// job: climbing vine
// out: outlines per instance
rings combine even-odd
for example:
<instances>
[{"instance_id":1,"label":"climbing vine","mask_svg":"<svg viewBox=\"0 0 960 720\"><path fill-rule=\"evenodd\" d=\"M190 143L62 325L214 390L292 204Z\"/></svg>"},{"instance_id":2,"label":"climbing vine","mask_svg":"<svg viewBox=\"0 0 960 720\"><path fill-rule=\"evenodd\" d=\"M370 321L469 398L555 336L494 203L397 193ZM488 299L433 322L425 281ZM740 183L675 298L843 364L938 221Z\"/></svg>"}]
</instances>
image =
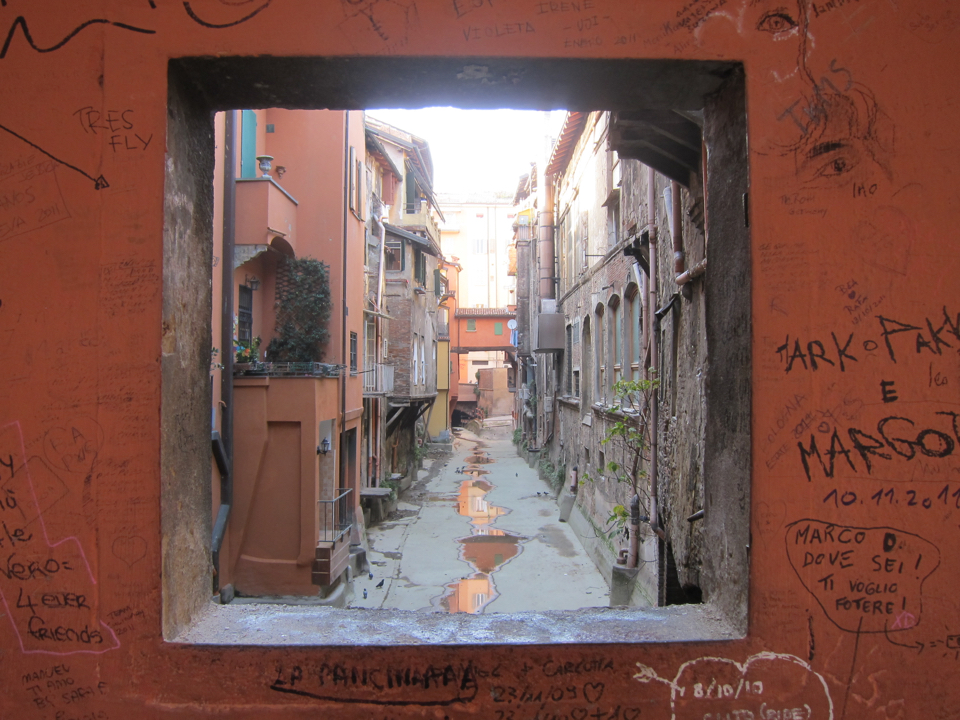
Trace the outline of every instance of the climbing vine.
<instances>
[{"instance_id":1,"label":"climbing vine","mask_svg":"<svg viewBox=\"0 0 960 720\"><path fill-rule=\"evenodd\" d=\"M266 352L266 360L273 362L320 362L329 337L328 324L332 308L329 280L329 267L324 263L312 258L293 259L285 258L278 269L276 304L277 316L276 336L270 343Z\"/></svg>"}]
</instances>

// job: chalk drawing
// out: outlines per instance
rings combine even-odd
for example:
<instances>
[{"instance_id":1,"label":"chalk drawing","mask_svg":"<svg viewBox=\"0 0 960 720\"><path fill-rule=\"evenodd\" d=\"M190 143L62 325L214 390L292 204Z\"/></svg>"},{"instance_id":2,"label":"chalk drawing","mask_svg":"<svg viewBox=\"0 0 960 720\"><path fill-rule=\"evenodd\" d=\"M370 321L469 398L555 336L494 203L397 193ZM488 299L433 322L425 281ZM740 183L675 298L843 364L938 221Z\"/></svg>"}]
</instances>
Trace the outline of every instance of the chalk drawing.
<instances>
[{"instance_id":1,"label":"chalk drawing","mask_svg":"<svg viewBox=\"0 0 960 720\"><path fill-rule=\"evenodd\" d=\"M695 659L682 664L673 680L660 677L653 668L637 662L638 672L632 677L640 683L660 682L671 688L671 720L703 720L707 719L788 717L809 720L834 720L834 706L826 681L803 660L793 655L763 652L751 656L742 664L730 659L708 656Z\"/></svg>"},{"instance_id":2,"label":"chalk drawing","mask_svg":"<svg viewBox=\"0 0 960 720\"><path fill-rule=\"evenodd\" d=\"M26 455L22 430L18 421L0 427L0 454L3 461L0 470L0 486L3 501L0 505L0 600L15 632L22 653L62 656L76 654L99 654L118 648L120 644L114 631L97 617L96 580L78 537L70 536L52 543L42 515Z\"/></svg>"}]
</instances>

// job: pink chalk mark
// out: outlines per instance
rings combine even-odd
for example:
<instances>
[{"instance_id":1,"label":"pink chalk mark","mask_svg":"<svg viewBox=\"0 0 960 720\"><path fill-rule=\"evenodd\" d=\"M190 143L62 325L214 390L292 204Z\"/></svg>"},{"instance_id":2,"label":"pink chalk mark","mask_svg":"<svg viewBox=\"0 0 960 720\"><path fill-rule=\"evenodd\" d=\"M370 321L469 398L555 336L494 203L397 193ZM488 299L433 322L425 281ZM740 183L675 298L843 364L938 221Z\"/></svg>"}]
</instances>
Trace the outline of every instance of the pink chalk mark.
<instances>
[{"instance_id":1,"label":"pink chalk mark","mask_svg":"<svg viewBox=\"0 0 960 720\"><path fill-rule=\"evenodd\" d=\"M26 458L26 451L21 427L18 420L0 427L0 435L10 428L15 429L19 440L20 463L19 467L25 472L26 481L29 488L35 511L44 540L48 548L53 549L72 543L75 547L77 554L84 564L89 581L95 586L97 582L80 542L76 536L69 536L55 543L50 540L38 501ZM3 589L3 583L0 581L0 599L18 639L22 654L44 654L58 656L65 656L77 654L101 654L119 648L121 643L112 628L98 618L96 618L105 634L104 645L112 638L112 645L98 649L80 649L68 651L58 651L39 649L27 649Z\"/></svg>"}]
</instances>

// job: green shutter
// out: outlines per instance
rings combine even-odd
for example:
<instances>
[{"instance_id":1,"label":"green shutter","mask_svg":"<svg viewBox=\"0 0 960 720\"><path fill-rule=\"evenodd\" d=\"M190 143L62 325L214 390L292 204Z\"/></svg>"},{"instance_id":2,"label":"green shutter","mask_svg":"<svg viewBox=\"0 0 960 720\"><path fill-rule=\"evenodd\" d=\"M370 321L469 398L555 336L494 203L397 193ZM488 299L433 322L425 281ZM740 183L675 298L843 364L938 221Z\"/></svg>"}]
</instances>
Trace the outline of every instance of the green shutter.
<instances>
[{"instance_id":1,"label":"green shutter","mask_svg":"<svg viewBox=\"0 0 960 720\"><path fill-rule=\"evenodd\" d=\"M494 334L497 335L503 335L503 323L501 322L496 322L494 325Z\"/></svg>"},{"instance_id":2,"label":"green shutter","mask_svg":"<svg viewBox=\"0 0 960 720\"><path fill-rule=\"evenodd\" d=\"M467 329L466 327L467 332L476 332L476 319L468 319L467 322Z\"/></svg>"},{"instance_id":3,"label":"green shutter","mask_svg":"<svg viewBox=\"0 0 960 720\"><path fill-rule=\"evenodd\" d=\"M251 110L243 110L241 114L242 118L241 141L241 178L256 178L257 165L256 158L257 120L255 112Z\"/></svg>"}]
</instances>

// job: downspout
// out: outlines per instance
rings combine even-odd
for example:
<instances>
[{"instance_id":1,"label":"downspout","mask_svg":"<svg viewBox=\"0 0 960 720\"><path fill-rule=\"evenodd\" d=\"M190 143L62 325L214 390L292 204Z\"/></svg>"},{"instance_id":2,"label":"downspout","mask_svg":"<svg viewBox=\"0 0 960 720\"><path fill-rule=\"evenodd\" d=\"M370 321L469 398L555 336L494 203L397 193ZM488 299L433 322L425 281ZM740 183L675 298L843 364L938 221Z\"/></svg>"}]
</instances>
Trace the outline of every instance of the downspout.
<instances>
[{"instance_id":1,"label":"downspout","mask_svg":"<svg viewBox=\"0 0 960 720\"><path fill-rule=\"evenodd\" d=\"M671 227L675 264L674 271L676 284L681 287L685 297L690 297L690 287L685 287L689 282L705 273L707 266L707 261L706 257L689 270L685 270L685 253L683 247L683 236L681 210L681 190L678 182L673 181L671 188L672 220Z\"/></svg>"},{"instance_id":2,"label":"downspout","mask_svg":"<svg viewBox=\"0 0 960 720\"><path fill-rule=\"evenodd\" d=\"M671 199L671 218L670 229L673 243L674 261L674 272L675 276L679 276L683 274L685 269L685 254L683 248L683 240L681 210L681 204L680 200L681 196L680 186L678 182L672 180L670 193Z\"/></svg>"},{"instance_id":3,"label":"downspout","mask_svg":"<svg viewBox=\"0 0 960 720\"><path fill-rule=\"evenodd\" d=\"M649 377L653 382L659 380L659 323L653 309L657 307L658 287L658 236L656 220L656 192L655 188L656 176L654 169L648 167L648 221L650 269L648 288L648 318L650 322L650 349L651 355ZM650 469L651 484L649 518L650 527L662 540L665 536L659 525L658 504L658 452L659 412L659 389L653 388L650 417L651 452ZM638 536L634 541L638 553Z\"/></svg>"},{"instance_id":4,"label":"downspout","mask_svg":"<svg viewBox=\"0 0 960 720\"><path fill-rule=\"evenodd\" d=\"M342 305L341 330L341 355L343 367L340 378L340 392L339 443L339 487L345 487L346 459L345 445L346 439L344 429L346 410L346 394L348 371L348 331L347 326L348 310L346 294L348 276L347 271L349 201L350 191L349 177L351 173L349 147L349 122L350 110L345 110L344 115L343 181L342 246L342 281L341 285Z\"/></svg>"},{"instance_id":5,"label":"downspout","mask_svg":"<svg viewBox=\"0 0 960 720\"><path fill-rule=\"evenodd\" d=\"M382 423L383 410L381 406L382 398L378 395L375 400L377 411L373 419L376 425L376 441L372 457L373 463L376 469L376 482L372 485L379 488L381 479L380 462L386 437L381 437L383 432ZM388 218L387 216L381 216L379 220L381 228L380 237L380 253L378 273L377 298L377 313L383 313L383 297L385 270L385 224ZM374 361L376 369L377 388L378 392L382 386L383 379L381 369L383 333L383 318L377 314L375 321L376 344Z\"/></svg>"},{"instance_id":6,"label":"downspout","mask_svg":"<svg viewBox=\"0 0 960 720\"><path fill-rule=\"evenodd\" d=\"M653 321L654 310L657 306L657 215L656 174L653 168L647 167L647 233L650 244L650 272L647 282L647 294L644 304L645 317L644 321L650 344L650 366L647 376L649 380L654 381L660 376L660 350L657 335L659 331L659 323ZM659 418L659 392L654 387L650 407L650 528L662 539L664 535L658 524L657 507L657 458L658 446L657 437ZM626 566L633 568L639 564L640 548L639 521L639 496L636 496L637 513L631 512L630 547Z\"/></svg>"},{"instance_id":7,"label":"downspout","mask_svg":"<svg viewBox=\"0 0 960 720\"><path fill-rule=\"evenodd\" d=\"M233 369L235 357L233 340L234 272L234 257L236 214L236 168L237 158L236 135L236 110L225 112L222 248L221 269L222 276L221 309L221 354L223 367L221 371L221 432L212 431L212 442L215 459L221 476L220 493L220 503L212 534L213 591L218 593L220 586L220 553L231 511L233 488L232 464L233 460Z\"/></svg>"},{"instance_id":8,"label":"downspout","mask_svg":"<svg viewBox=\"0 0 960 720\"><path fill-rule=\"evenodd\" d=\"M540 273L539 286L539 298L552 299L556 297L555 292L554 278L556 274L555 269L555 225L554 221L555 209L555 199L554 176L545 177L544 198L544 210L539 213L539 269ZM535 311L539 315L539 307Z\"/></svg>"}]
</instances>

